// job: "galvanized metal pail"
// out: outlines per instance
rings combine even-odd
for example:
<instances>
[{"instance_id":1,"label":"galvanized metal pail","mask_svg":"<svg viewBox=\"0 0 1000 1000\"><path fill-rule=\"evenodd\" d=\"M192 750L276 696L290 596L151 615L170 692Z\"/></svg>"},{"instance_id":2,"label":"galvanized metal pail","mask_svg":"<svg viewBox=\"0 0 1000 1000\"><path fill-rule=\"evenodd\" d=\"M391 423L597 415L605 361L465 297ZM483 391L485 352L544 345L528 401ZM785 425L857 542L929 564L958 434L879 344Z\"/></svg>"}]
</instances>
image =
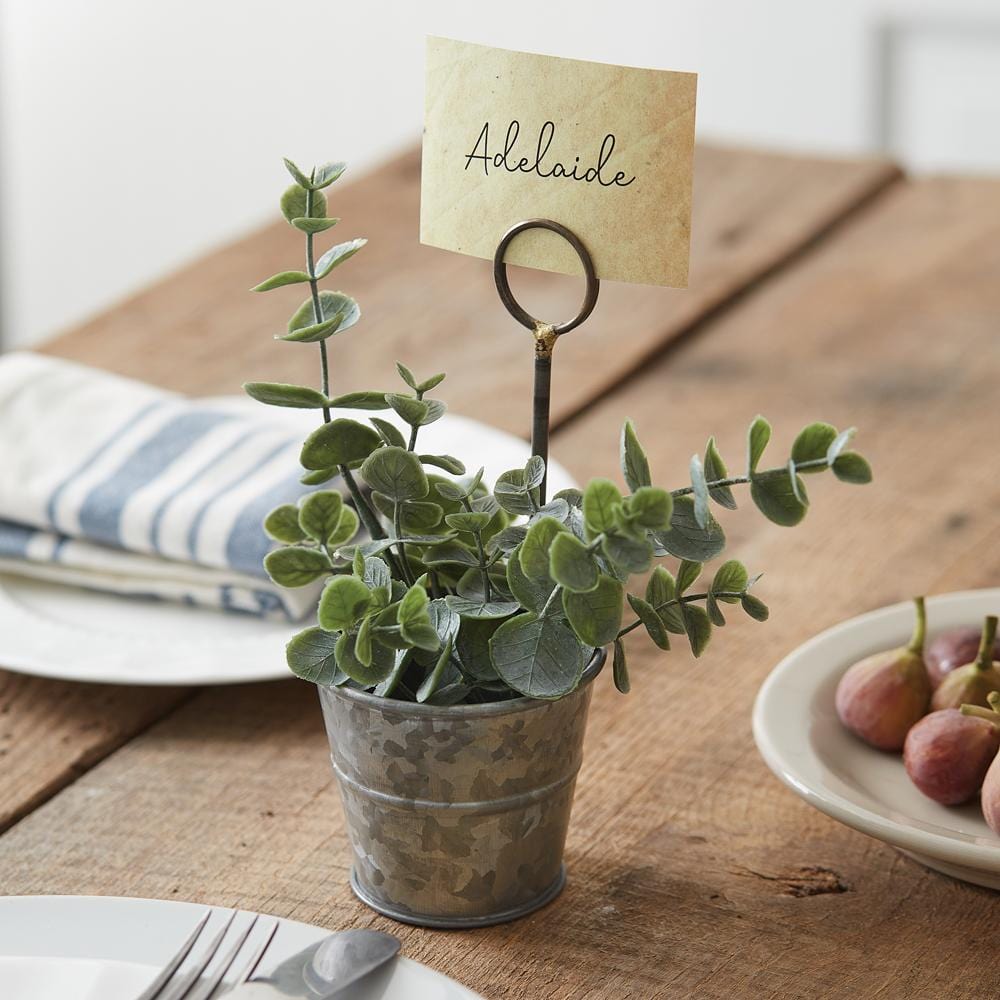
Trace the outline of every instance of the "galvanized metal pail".
<instances>
[{"instance_id":1,"label":"galvanized metal pail","mask_svg":"<svg viewBox=\"0 0 1000 1000\"><path fill-rule=\"evenodd\" d=\"M596 650L576 691L556 702L524 698L489 704L440 707L390 700L347 688L320 687L320 696L354 856L351 884L356 895L375 910L403 922L442 928L478 927L516 919L542 906L558 895L566 879L562 860L593 680L604 664L605 650Z\"/></svg>"}]
</instances>

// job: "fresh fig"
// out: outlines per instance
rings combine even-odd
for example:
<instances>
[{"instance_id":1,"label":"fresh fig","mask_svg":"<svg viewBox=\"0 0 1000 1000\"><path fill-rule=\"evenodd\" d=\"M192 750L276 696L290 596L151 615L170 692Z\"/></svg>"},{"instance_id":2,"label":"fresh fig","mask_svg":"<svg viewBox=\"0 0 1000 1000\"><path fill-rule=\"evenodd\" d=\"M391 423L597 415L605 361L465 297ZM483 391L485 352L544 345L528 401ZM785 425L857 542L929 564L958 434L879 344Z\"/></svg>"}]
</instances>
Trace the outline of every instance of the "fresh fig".
<instances>
[{"instance_id":1,"label":"fresh fig","mask_svg":"<svg viewBox=\"0 0 1000 1000\"><path fill-rule=\"evenodd\" d=\"M927 712L931 690L922 655L926 629L926 615L923 597L914 599L917 619L909 645L869 656L850 667L842 677L836 690L835 707L841 722L869 745L881 750L896 751L903 747L908 730Z\"/></svg>"},{"instance_id":2,"label":"fresh fig","mask_svg":"<svg viewBox=\"0 0 1000 1000\"><path fill-rule=\"evenodd\" d=\"M981 807L985 821L994 833L1000 834L1000 768L998 762L1000 754L993 761L986 773L981 790ZM993 692L988 698L990 709L984 709L979 706L963 705L961 709L962 714L981 718L1000 728L1000 694Z\"/></svg>"},{"instance_id":3,"label":"fresh fig","mask_svg":"<svg viewBox=\"0 0 1000 1000\"><path fill-rule=\"evenodd\" d=\"M970 663L976 658L981 637L981 629L973 626L966 626L948 630L938 635L928 643L925 654L925 663L932 686L936 688L947 674L958 667ZM1000 660L1000 636L994 641L993 656L994 660Z\"/></svg>"},{"instance_id":4,"label":"fresh fig","mask_svg":"<svg viewBox=\"0 0 1000 1000\"><path fill-rule=\"evenodd\" d=\"M1000 725L980 716L955 709L946 709L928 714L911 727L905 739L903 758L906 771L914 785L926 796L945 805L958 805L971 799L979 792L988 769L1000 750Z\"/></svg>"},{"instance_id":5,"label":"fresh fig","mask_svg":"<svg viewBox=\"0 0 1000 1000\"><path fill-rule=\"evenodd\" d=\"M993 653L998 621L997 616L987 616L984 621L978 652L975 659L967 664L954 669L947 674L933 693L932 709L958 708L964 704L976 705L984 708L988 707L988 696L994 692L1000 692L1000 663L994 662Z\"/></svg>"}]
</instances>

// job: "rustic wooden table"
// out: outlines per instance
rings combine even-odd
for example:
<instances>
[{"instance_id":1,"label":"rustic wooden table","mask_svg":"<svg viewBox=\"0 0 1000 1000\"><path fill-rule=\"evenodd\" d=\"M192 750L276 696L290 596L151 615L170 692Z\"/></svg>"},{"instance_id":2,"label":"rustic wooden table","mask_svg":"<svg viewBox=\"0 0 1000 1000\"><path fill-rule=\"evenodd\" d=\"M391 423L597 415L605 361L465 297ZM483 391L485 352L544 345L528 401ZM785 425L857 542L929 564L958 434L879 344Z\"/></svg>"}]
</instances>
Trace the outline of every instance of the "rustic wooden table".
<instances>
[{"instance_id":1,"label":"rustic wooden table","mask_svg":"<svg viewBox=\"0 0 1000 1000\"><path fill-rule=\"evenodd\" d=\"M942 998L997 996L1000 978L992 953L998 908L995 894L943 878L808 808L773 779L753 749L749 719L754 693L771 667L796 644L839 619L913 594L996 583L1000 567L996 438L1000 408L1000 184L984 180L907 180L885 162L834 162L707 149L699 152L691 289L677 291L608 284L594 316L559 348L553 452L581 479L616 468L618 426L627 415L636 421L658 478L677 481L710 431L728 455L742 454L745 425L760 410L774 422L779 446L810 418L860 425L859 445L874 463L877 484L864 490L817 483L806 525L790 533L744 508L727 520L734 555L767 572L759 591L773 608L767 625L734 620L697 664L680 647L663 655L641 640L632 647L633 694L624 698L603 678L595 697L568 850L570 884L556 903L519 923L475 932L442 933L392 925L355 902L347 883L348 850L314 691L298 681L199 691L86 686L0 674L0 892L106 894L188 899L259 910L334 927L376 925L400 934L407 954L451 974L490 998L817 997ZM443 394L453 409L523 434L527 427L530 364L526 337L497 303L488 264L420 246L417 241L418 158L412 153L335 192L346 233L372 239L342 278L366 310L362 330L335 343L333 381L337 391L392 384L395 358L451 373ZM189 393L235 392L244 378L312 379L314 352L271 340L295 292L254 297L245 289L300 255L296 237L280 223L204 260L44 348ZM576 308L579 282L528 272L515 285L541 316L560 317Z\"/></svg>"}]
</instances>

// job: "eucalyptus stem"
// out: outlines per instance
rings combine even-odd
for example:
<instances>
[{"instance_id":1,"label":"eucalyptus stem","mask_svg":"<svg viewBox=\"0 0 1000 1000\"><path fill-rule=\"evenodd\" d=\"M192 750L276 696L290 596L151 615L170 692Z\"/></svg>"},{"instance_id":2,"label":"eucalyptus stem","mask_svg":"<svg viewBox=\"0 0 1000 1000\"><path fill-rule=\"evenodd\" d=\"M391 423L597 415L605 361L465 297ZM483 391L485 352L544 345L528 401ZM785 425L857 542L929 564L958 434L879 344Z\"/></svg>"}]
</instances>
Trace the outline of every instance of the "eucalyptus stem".
<instances>
[{"instance_id":1,"label":"eucalyptus stem","mask_svg":"<svg viewBox=\"0 0 1000 1000\"><path fill-rule=\"evenodd\" d=\"M489 578L488 563L482 539L482 529L476 528L473 532L477 547L478 557L482 582L483 584L485 601L489 602L492 597L492 592L491 583ZM463 504L467 512L472 513L472 506L467 496L463 500Z\"/></svg>"},{"instance_id":2,"label":"eucalyptus stem","mask_svg":"<svg viewBox=\"0 0 1000 1000\"><path fill-rule=\"evenodd\" d=\"M748 484L752 481L750 476L735 476L716 480L707 481L706 485L709 491L716 488L721 488ZM823 458L796 463L796 469L826 468L828 464L827 459ZM765 470L755 474L753 478L758 479L780 474L788 474L788 465ZM670 491L671 496L675 497L693 494L694 486L689 486L675 489Z\"/></svg>"},{"instance_id":3,"label":"eucalyptus stem","mask_svg":"<svg viewBox=\"0 0 1000 1000\"><path fill-rule=\"evenodd\" d=\"M312 302L314 323L319 324L323 322L323 316L317 280L315 276L314 247L314 236L313 232L306 232L306 253L307 271ZM330 391L328 358L325 340L320 340L319 345L321 364L321 391L328 400ZM314 189L308 188L306 194L306 217L311 219L314 203ZM322 408L325 424L331 421L330 407L325 404Z\"/></svg>"},{"instance_id":4,"label":"eucalyptus stem","mask_svg":"<svg viewBox=\"0 0 1000 1000\"><path fill-rule=\"evenodd\" d=\"M720 597L743 597L743 592L719 591L713 594L703 593L686 595L661 603L652 609L657 612L669 607L706 599L711 596ZM618 632L617 640L642 625L642 621L638 618L632 624Z\"/></svg>"}]
</instances>

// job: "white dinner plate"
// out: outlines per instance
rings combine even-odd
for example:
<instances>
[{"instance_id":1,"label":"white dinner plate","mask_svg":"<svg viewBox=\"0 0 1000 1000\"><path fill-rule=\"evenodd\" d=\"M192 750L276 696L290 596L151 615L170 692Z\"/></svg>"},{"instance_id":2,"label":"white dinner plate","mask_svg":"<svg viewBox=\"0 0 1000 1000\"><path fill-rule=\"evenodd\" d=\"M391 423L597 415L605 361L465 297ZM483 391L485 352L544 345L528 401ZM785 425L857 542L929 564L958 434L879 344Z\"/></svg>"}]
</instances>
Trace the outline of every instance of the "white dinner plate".
<instances>
[{"instance_id":1,"label":"white dinner plate","mask_svg":"<svg viewBox=\"0 0 1000 1000\"><path fill-rule=\"evenodd\" d=\"M0 573L0 668L65 680L143 685L191 685L237 683L280 679L288 676L283 647L302 626L171 603L112 595ZM468 418L448 414L420 430L420 449L426 453L448 453L464 461L471 473L485 465L488 484L506 470L523 466L531 451L526 441ZM268 408L268 415L300 430L304 438L315 425L315 414L301 410ZM557 462L550 462L549 493L574 485L572 478ZM214 402L259 416L265 407L246 398L228 397ZM337 414L363 420L371 413L339 409ZM381 414L398 422L395 414Z\"/></svg>"},{"instance_id":2,"label":"white dinner plate","mask_svg":"<svg viewBox=\"0 0 1000 1000\"><path fill-rule=\"evenodd\" d=\"M834 693L840 677L850 665L869 654L906 644L913 628L913 604L906 602L877 610L827 629L792 652L777 666L762 686L753 711L754 738L766 763L789 788L816 808L849 826L896 847L927 866L957 878L995 889L1000 888L1000 839L985 823L977 800L959 808L942 806L921 794L906 775L900 755L877 751L862 743L840 724L834 705ZM985 615L1000 612L1000 588L942 595L927 600L930 635L955 626L980 624Z\"/></svg>"},{"instance_id":3,"label":"white dinner plate","mask_svg":"<svg viewBox=\"0 0 1000 1000\"><path fill-rule=\"evenodd\" d=\"M208 907L184 902L107 897L28 896L0 898L0 996L5 1000L134 1000L180 947ZM435 971L401 955L386 967L339 994L337 1000L483 1000L479 995ZM283 919L259 969L263 975L283 960L326 936L331 931ZM207 931L221 926L232 910L214 909ZM246 944L248 954L267 929L261 920ZM233 931L252 915L239 913Z\"/></svg>"}]
</instances>

